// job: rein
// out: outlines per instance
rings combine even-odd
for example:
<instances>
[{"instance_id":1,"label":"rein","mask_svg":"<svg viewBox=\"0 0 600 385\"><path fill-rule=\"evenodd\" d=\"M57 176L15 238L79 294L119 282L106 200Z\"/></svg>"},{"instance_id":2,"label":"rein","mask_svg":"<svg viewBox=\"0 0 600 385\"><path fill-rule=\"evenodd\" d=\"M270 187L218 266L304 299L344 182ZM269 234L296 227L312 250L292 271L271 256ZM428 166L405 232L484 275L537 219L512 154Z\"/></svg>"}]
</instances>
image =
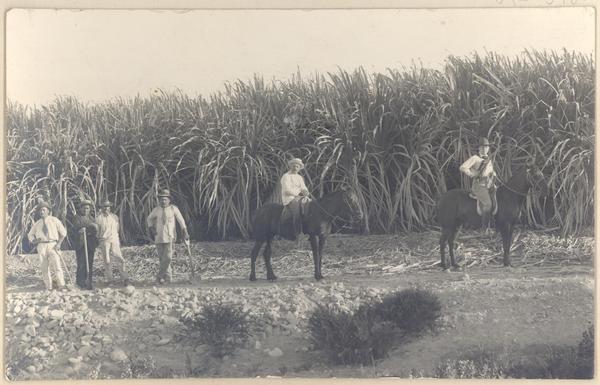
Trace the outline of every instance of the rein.
<instances>
[{"instance_id":1,"label":"rein","mask_svg":"<svg viewBox=\"0 0 600 385\"><path fill-rule=\"evenodd\" d=\"M332 214L327 210L320 204L318 202L317 198L311 193L309 193L309 197L312 198L311 203L313 203L327 215L331 217L332 221L336 219L339 219L344 220L344 218L337 215ZM346 205L351 206L349 205L348 205L347 198L345 194L343 194L343 201Z\"/></svg>"},{"instance_id":2,"label":"rein","mask_svg":"<svg viewBox=\"0 0 600 385\"><path fill-rule=\"evenodd\" d=\"M499 180L501 185L508 189L510 191L520 196L526 197L528 193L529 192L523 193L519 192L510 187L504 182L502 180L498 179ZM533 182L531 178L531 174L528 170L526 173L527 177L527 180L532 187L535 186L537 186L537 183L533 183Z\"/></svg>"}]
</instances>

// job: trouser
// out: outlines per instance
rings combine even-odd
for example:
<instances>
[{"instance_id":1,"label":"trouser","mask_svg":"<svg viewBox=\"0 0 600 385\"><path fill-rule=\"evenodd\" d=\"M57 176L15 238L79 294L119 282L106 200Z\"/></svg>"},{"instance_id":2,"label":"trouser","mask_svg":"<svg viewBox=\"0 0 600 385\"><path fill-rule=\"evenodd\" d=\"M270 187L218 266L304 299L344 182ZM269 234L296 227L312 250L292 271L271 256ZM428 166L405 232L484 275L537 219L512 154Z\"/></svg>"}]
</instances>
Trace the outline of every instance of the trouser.
<instances>
[{"instance_id":1,"label":"trouser","mask_svg":"<svg viewBox=\"0 0 600 385\"><path fill-rule=\"evenodd\" d=\"M492 199L489 190L484 186L474 184L472 187L472 194L476 197L478 206L478 212L482 218L482 227L488 227L491 215L492 207Z\"/></svg>"},{"instance_id":2,"label":"trouser","mask_svg":"<svg viewBox=\"0 0 600 385\"><path fill-rule=\"evenodd\" d=\"M124 260L121 252L120 243L118 239L107 239L99 241L99 245L102 255L104 261L105 269L105 277L107 281L113 281L113 265L115 265L120 275L121 279L126 280L128 279L128 275L124 268Z\"/></svg>"},{"instance_id":3,"label":"trouser","mask_svg":"<svg viewBox=\"0 0 600 385\"><path fill-rule=\"evenodd\" d=\"M76 284L80 287L86 287L87 283L92 284L92 276L94 256L95 251L96 247L96 243L88 240L87 249L88 260L88 264L86 267L85 252L84 246L75 250L77 266L76 273Z\"/></svg>"},{"instance_id":4,"label":"trouser","mask_svg":"<svg viewBox=\"0 0 600 385\"><path fill-rule=\"evenodd\" d=\"M284 232L283 236L288 235L291 239L296 239L302 230L302 213L304 209L306 204L310 201L308 198L297 197L286 205L284 206L281 217L280 225L280 229ZM292 234L286 234L285 229L291 229Z\"/></svg>"},{"instance_id":5,"label":"trouser","mask_svg":"<svg viewBox=\"0 0 600 385\"><path fill-rule=\"evenodd\" d=\"M159 257L159 271L156 279L163 279L166 281L170 282L172 278L171 264L173 252L172 242L167 243L156 243L157 252Z\"/></svg>"},{"instance_id":6,"label":"trouser","mask_svg":"<svg viewBox=\"0 0 600 385\"><path fill-rule=\"evenodd\" d=\"M61 265L60 257L54 248L57 243L55 242L49 242L47 243L39 243L37 246L38 255L39 254L42 278L45 285L48 290L52 290L52 281L51 268L53 271L59 287L65 286L63 271Z\"/></svg>"}]
</instances>

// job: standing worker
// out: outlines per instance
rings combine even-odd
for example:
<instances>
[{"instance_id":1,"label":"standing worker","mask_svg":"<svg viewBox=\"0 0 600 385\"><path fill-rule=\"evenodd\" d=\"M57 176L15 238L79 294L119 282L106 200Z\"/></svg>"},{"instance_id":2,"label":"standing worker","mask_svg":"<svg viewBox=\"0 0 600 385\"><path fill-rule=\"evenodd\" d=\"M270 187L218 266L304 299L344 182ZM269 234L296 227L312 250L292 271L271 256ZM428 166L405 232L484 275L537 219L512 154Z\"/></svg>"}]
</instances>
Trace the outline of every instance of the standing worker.
<instances>
[{"instance_id":1,"label":"standing worker","mask_svg":"<svg viewBox=\"0 0 600 385\"><path fill-rule=\"evenodd\" d=\"M51 206L48 203L40 201L37 206L37 211L41 217L32 227L28 234L28 238L31 243L37 246L37 250L40 260L42 278L47 290L53 290L52 283L51 269L53 270L57 283L59 289L65 289L65 282L63 272L61 265L59 251L63 241L67 234L67 230L58 218L50 215Z\"/></svg>"},{"instance_id":2,"label":"standing worker","mask_svg":"<svg viewBox=\"0 0 600 385\"><path fill-rule=\"evenodd\" d=\"M166 282L171 282L172 276L170 264L172 259L173 249L173 242L175 242L177 237L175 221L178 222L183 233L183 237L185 241L189 240L189 236L185 222L179 210L176 206L171 204L171 197L169 189L165 189L158 192L159 206L154 208L147 219L147 225L156 246L159 257L159 271L157 276L157 280L160 285Z\"/></svg>"},{"instance_id":3,"label":"standing worker","mask_svg":"<svg viewBox=\"0 0 600 385\"><path fill-rule=\"evenodd\" d=\"M73 244L75 250L77 266L76 275L76 283L81 289L93 290L92 279L92 273L94 256L98 243L97 235L98 227L94 219L91 214L92 202L87 200L81 200L79 207L79 214L75 216L72 224L73 234L71 235Z\"/></svg>"},{"instance_id":4,"label":"standing worker","mask_svg":"<svg viewBox=\"0 0 600 385\"><path fill-rule=\"evenodd\" d=\"M119 234L119 220L117 216L110 212L111 205L110 201L106 200L99 205L100 213L96 218L96 223L98 226L98 235L99 245L105 266L105 276L108 285L113 282L113 261L116 266L124 285L129 285L129 277L124 268L124 259L121 252Z\"/></svg>"}]
</instances>

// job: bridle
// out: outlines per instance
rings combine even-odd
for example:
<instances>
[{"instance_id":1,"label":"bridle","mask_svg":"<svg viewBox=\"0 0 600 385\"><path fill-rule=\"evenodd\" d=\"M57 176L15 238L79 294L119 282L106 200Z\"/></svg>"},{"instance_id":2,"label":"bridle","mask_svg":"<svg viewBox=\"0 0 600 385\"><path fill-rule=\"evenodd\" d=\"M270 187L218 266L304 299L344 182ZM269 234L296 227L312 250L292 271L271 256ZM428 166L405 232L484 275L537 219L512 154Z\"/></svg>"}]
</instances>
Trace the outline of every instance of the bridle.
<instances>
[{"instance_id":1,"label":"bridle","mask_svg":"<svg viewBox=\"0 0 600 385\"><path fill-rule=\"evenodd\" d=\"M539 182L540 178L536 180L533 179L532 174L530 168L527 168L526 173L526 177L528 182L531 187L533 187L534 193L535 194L538 189L536 188L539 186ZM528 189L528 192L524 193L517 191L510 187L504 182L502 180L498 179L501 185L503 186L510 191L520 196L526 197L527 196L530 189Z\"/></svg>"},{"instance_id":2,"label":"bridle","mask_svg":"<svg viewBox=\"0 0 600 385\"><path fill-rule=\"evenodd\" d=\"M311 193L309 193L309 196L312 200L309 202L314 204L327 215L332 218L332 221L336 219L345 220L347 220L339 215L335 215L331 213L327 210L320 204L318 203L318 199ZM343 203L348 207L350 208L354 207L348 202L348 197L346 193L346 191L345 191L343 192L342 193L343 197L342 198ZM354 215L351 215L351 219L350 222L353 223L359 222L361 220L356 220L354 219Z\"/></svg>"}]
</instances>

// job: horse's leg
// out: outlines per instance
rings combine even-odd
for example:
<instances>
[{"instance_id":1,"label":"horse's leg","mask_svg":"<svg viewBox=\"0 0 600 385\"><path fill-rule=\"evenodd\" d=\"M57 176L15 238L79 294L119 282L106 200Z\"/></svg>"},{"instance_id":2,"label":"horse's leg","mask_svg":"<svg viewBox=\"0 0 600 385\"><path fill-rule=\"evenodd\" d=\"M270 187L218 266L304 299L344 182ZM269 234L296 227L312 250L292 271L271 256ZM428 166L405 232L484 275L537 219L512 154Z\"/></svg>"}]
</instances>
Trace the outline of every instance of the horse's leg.
<instances>
[{"instance_id":1,"label":"horse's leg","mask_svg":"<svg viewBox=\"0 0 600 385\"><path fill-rule=\"evenodd\" d=\"M510 251L512 243L514 225L508 224L501 228L501 234L503 241L503 265L506 267L512 266L510 258Z\"/></svg>"},{"instance_id":2,"label":"horse's leg","mask_svg":"<svg viewBox=\"0 0 600 385\"><path fill-rule=\"evenodd\" d=\"M322 258L323 254L322 254L326 238L325 235L319 235L318 238L318 272L316 275L316 279L323 279L323 276L321 271L322 263Z\"/></svg>"},{"instance_id":3,"label":"horse's leg","mask_svg":"<svg viewBox=\"0 0 600 385\"><path fill-rule=\"evenodd\" d=\"M309 239L311 246L313 255L314 269L314 275L315 279L319 280L323 277L320 275L319 266L319 248L318 241L319 243L317 236L313 235L309 235Z\"/></svg>"},{"instance_id":4,"label":"horse's leg","mask_svg":"<svg viewBox=\"0 0 600 385\"><path fill-rule=\"evenodd\" d=\"M451 266L455 267L459 267L455 260L454 251L454 241L457 235L458 231L458 229L454 229L449 232L448 237L448 243L449 251Z\"/></svg>"},{"instance_id":5,"label":"horse's leg","mask_svg":"<svg viewBox=\"0 0 600 385\"><path fill-rule=\"evenodd\" d=\"M439 242L440 246L441 263L441 267L444 269L448 268L447 267L445 255L445 249L446 245L448 242L449 232L447 229L443 228L442 229Z\"/></svg>"},{"instance_id":6,"label":"horse's leg","mask_svg":"<svg viewBox=\"0 0 600 385\"><path fill-rule=\"evenodd\" d=\"M263 253L265 264L267 271L267 278L269 281L273 281L277 279L273 271L271 263L272 247L271 249L272 238L266 241L266 245Z\"/></svg>"},{"instance_id":7,"label":"horse's leg","mask_svg":"<svg viewBox=\"0 0 600 385\"><path fill-rule=\"evenodd\" d=\"M254 246L251 252L251 266L250 281L256 281L255 265L258 254L264 242L260 241L256 241Z\"/></svg>"}]
</instances>

